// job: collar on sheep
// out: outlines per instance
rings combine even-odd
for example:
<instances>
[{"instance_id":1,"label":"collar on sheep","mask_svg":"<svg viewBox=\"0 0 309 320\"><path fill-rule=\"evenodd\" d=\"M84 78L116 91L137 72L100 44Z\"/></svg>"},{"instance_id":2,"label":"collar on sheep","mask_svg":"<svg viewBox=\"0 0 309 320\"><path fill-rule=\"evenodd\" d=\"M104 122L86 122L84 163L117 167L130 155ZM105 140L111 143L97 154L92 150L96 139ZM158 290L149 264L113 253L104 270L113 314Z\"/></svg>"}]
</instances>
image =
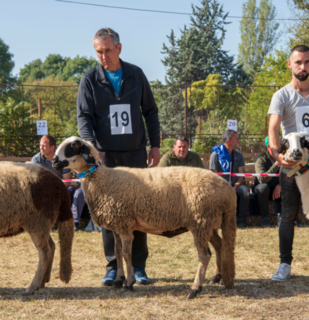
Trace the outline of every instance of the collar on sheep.
<instances>
[{"instance_id":1,"label":"collar on sheep","mask_svg":"<svg viewBox=\"0 0 309 320\"><path fill-rule=\"evenodd\" d=\"M287 179L291 179L298 175L298 176L303 174L309 170L309 164L308 157L308 153L306 153L306 156L305 156L303 161L294 167L292 169L287 175L286 177Z\"/></svg>"},{"instance_id":2,"label":"collar on sheep","mask_svg":"<svg viewBox=\"0 0 309 320\"><path fill-rule=\"evenodd\" d=\"M86 170L80 173L76 173L77 178L82 178L88 176L92 175L90 174L92 173L100 166L102 165L102 162L101 159L97 165L93 166Z\"/></svg>"}]
</instances>

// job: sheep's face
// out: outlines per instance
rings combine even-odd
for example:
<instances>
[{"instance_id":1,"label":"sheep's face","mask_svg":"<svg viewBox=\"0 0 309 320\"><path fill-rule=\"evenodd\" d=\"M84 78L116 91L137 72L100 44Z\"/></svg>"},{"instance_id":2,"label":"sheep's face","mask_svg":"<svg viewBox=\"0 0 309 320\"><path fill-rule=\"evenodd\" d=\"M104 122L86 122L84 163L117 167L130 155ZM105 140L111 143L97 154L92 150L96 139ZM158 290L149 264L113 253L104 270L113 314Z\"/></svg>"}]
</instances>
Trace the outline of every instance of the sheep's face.
<instances>
[{"instance_id":1,"label":"sheep's face","mask_svg":"<svg viewBox=\"0 0 309 320\"><path fill-rule=\"evenodd\" d=\"M96 150L90 142L87 142L78 137L73 136L63 141L56 150L55 155L52 161L54 168L60 171L64 168L70 168L79 173L84 171L98 163L100 159L98 154Z\"/></svg>"},{"instance_id":2,"label":"sheep's face","mask_svg":"<svg viewBox=\"0 0 309 320\"><path fill-rule=\"evenodd\" d=\"M287 154L286 155L286 159L287 161L300 162L303 158L307 152L307 149L309 149L309 143L302 134L298 133L290 133L284 137L279 148L279 153Z\"/></svg>"}]
</instances>

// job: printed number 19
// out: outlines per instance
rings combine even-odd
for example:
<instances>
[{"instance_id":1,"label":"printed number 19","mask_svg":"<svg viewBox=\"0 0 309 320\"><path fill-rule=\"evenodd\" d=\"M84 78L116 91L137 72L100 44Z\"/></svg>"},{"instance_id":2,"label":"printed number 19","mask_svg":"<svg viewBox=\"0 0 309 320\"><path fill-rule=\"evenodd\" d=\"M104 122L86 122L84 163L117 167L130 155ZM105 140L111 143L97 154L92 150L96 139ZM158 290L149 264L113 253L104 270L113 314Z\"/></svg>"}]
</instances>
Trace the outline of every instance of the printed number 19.
<instances>
[{"instance_id":1,"label":"printed number 19","mask_svg":"<svg viewBox=\"0 0 309 320\"><path fill-rule=\"evenodd\" d=\"M122 121L122 126L128 126L129 122L129 116L127 112L125 111L124 110L121 114L121 118L123 122ZM115 123L117 128L118 126L118 112L115 112L113 116L111 117L114 118L115 118Z\"/></svg>"}]
</instances>

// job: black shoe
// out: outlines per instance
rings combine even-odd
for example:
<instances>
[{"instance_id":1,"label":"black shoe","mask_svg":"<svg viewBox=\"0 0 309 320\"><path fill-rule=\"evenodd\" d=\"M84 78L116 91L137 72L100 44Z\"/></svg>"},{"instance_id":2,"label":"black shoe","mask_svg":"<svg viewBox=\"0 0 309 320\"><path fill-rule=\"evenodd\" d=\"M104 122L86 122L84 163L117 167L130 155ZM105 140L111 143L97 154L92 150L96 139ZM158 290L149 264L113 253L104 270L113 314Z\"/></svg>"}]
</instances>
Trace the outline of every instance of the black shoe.
<instances>
[{"instance_id":1,"label":"black shoe","mask_svg":"<svg viewBox=\"0 0 309 320\"><path fill-rule=\"evenodd\" d=\"M74 226L74 231L79 231L79 223L75 223Z\"/></svg>"},{"instance_id":2,"label":"black shoe","mask_svg":"<svg viewBox=\"0 0 309 320\"><path fill-rule=\"evenodd\" d=\"M263 219L262 217L261 227L264 228L268 228L272 227L270 225L269 219L268 217L264 217Z\"/></svg>"},{"instance_id":3,"label":"black shoe","mask_svg":"<svg viewBox=\"0 0 309 320\"><path fill-rule=\"evenodd\" d=\"M246 222L242 220L238 220L240 221L237 221L237 227L240 228L247 228Z\"/></svg>"}]
</instances>

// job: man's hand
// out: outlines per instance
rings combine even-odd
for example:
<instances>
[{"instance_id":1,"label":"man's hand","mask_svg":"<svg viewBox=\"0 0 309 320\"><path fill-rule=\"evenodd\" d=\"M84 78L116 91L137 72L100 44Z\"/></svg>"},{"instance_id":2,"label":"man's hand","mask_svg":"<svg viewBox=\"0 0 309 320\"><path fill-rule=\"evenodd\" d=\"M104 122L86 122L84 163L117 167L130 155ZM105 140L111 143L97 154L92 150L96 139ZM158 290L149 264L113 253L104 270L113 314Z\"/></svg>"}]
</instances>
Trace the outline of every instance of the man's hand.
<instances>
[{"instance_id":1,"label":"man's hand","mask_svg":"<svg viewBox=\"0 0 309 320\"><path fill-rule=\"evenodd\" d=\"M238 188L238 187L239 186L235 185L232 187L236 194Z\"/></svg>"},{"instance_id":2,"label":"man's hand","mask_svg":"<svg viewBox=\"0 0 309 320\"><path fill-rule=\"evenodd\" d=\"M102 160L102 165L104 165L104 162L103 157L100 151L96 149L100 158L101 162Z\"/></svg>"},{"instance_id":3,"label":"man's hand","mask_svg":"<svg viewBox=\"0 0 309 320\"><path fill-rule=\"evenodd\" d=\"M155 167L159 164L160 160L161 157L160 152L158 147L152 147L149 153L148 160L148 166Z\"/></svg>"},{"instance_id":4,"label":"man's hand","mask_svg":"<svg viewBox=\"0 0 309 320\"><path fill-rule=\"evenodd\" d=\"M279 163L284 167L292 167L296 165L298 163L291 161L286 161L285 159L285 155L283 154L279 154L278 159Z\"/></svg>"},{"instance_id":5,"label":"man's hand","mask_svg":"<svg viewBox=\"0 0 309 320\"><path fill-rule=\"evenodd\" d=\"M281 186L278 184L275 188L272 194L272 199L275 200L280 198L281 196Z\"/></svg>"}]
</instances>

